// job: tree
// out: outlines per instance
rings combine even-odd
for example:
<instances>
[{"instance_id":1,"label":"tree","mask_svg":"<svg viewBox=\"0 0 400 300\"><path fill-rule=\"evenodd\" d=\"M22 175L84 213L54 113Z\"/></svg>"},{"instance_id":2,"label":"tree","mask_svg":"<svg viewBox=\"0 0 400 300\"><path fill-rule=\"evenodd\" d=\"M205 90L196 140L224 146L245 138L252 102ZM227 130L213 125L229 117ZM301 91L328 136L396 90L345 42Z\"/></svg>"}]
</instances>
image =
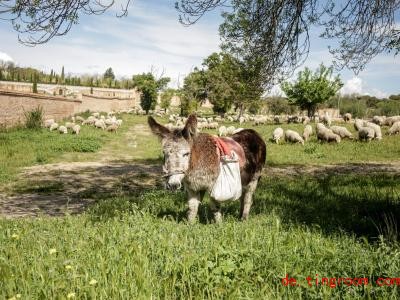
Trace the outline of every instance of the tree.
<instances>
[{"instance_id":1,"label":"tree","mask_svg":"<svg viewBox=\"0 0 400 300\"><path fill-rule=\"evenodd\" d=\"M114 80L115 78L114 72L113 71L111 67L109 68L105 71L103 78L106 80L109 79Z\"/></svg>"},{"instance_id":2,"label":"tree","mask_svg":"<svg viewBox=\"0 0 400 300\"><path fill-rule=\"evenodd\" d=\"M300 109L307 110L309 118L314 115L317 105L320 103L326 102L329 98L335 95L343 85L340 79L339 75L332 77L333 73L333 67L327 67L322 64L313 74L309 68L305 68L305 70L298 73L297 81L293 83L289 82L284 82L281 86L286 95L291 103L298 105Z\"/></svg>"},{"instance_id":3,"label":"tree","mask_svg":"<svg viewBox=\"0 0 400 300\"><path fill-rule=\"evenodd\" d=\"M311 26L320 27L322 32L321 37L336 42L328 48L334 57L334 63L337 68L347 67L358 73L373 57L382 52L394 50L398 55L400 47L400 30L396 27L395 14L399 12L400 1L396 0L379 1L375 0L346 0L342 1L328 0L323 2L316 0L289 0L285 1L269 0L180 0L176 5L180 15L181 22L187 25L195 23L204 13L224 4L231 3L231 11L223 13L224 21L220 28L220 32L223 43L223 49L244 61L251 62L252 65L259 66L259 77L264 88L269 88L275 83L289 77L295 69L304 62L308 55L310 47L310 36L309 31Z\"/></svg>"},{"instance_id":4,"label":"tree","mask_svg":"<svg viewBox=\"0 0 400 300\"><path fill-rule=\"evenodd\" d=\"M36 73L34 74L33 75L33 81L32 92L34 93L38 93L37 84L37 77Z\"/></svg>"},{"instance_id":5,"label":"tree","mask_svg":"<svg viewBox=\"0 0 400 300\"><path fill-rule=\"evenodd\" d=\"M176 91L174 89L170 88L162 92L160 98L160 107L165 110L169 108L171 103L171 99L175 96Z\"/></svg>"},{"instance_id":6,"label":"tree","mask_svg":"<svg viewBox=\"0 0 400 300\"><path fill-rule=\"evenodd\" d=\"M64 70L64 66L62 66L62 69L60 79L60 83L63 84L64 84L65 78Z\"/></svg>"},{"instance_id":7,"label":"tree","mask_svg":"<svg viewBox=\"0 0 400 300\"><path fill-rule=\"evenodd\" d=\"M168 77L164 77L157 79L155 77L152 73L145 73L138 75L134 75L132 79L134 87L136 87L141 93L141 101L140 106L141 104L142 109L146 111L146 114L148 114L149 110L154 110L157 103L157 98L158 92L162 91L166 87L170 80Z\"/></svg>"},{"instance_id":8,"label":"tree","mask_svg":"<svg viewBox=\"0 0 400 300\"><path fill-rule=\"evenodd\" d=\"M195 66L194 70L185 77L183 87L179 92L181 100L181 115L186 116L193 112L197 109L199 104L207 99L206 84L206 79L204 70L201 70L196 67Z\"/></svg>"}]
</instances>

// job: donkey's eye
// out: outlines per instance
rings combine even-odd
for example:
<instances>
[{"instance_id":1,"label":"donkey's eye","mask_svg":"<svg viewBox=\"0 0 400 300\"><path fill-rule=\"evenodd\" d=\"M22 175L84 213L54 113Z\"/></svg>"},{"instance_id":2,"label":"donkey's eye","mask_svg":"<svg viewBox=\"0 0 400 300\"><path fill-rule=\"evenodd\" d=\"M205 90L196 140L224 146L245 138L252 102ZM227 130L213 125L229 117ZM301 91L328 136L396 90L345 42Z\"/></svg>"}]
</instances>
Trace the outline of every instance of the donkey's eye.
<instances>
[{"instance_id":1,"label":"donkey's eye","mask_svg":"<svg viewBox=\"0 0 400 300\"><path fill-rule=\"evenodd\" d=\"M189 156L190 152L187 152L183 154L183 157L185 157Z\"/></svg>"}]
</instances>

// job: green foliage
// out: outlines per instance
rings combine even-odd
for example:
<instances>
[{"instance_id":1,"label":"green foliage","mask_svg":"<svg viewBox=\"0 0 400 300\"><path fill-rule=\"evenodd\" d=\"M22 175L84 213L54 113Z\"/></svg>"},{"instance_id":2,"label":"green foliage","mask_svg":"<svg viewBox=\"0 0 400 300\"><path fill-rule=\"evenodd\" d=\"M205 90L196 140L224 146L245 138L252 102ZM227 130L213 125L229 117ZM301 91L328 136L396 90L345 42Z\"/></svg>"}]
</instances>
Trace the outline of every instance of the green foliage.
<instances>
[{"instance_id":1,"label":"green foliage","mask_svg":"<svg viewBox=\"0 0 400 300\"><path fill-rule=\"evenodd\" d=\"M157 80L152 73L145 73L138 75L134 75L132 79L133 81L133 86L137 88L141 93L141 102L140 104L143 110L145 110L147 114L150 110L154 110L157 103L158 92L162 91L166 87L170 80L171 79L167 77L161 78Z\"/></svg>"},{"instance_id":2,"label":"green foliage","mask_svg":"<svg viewBox=\"0 0 400 300\"><path fill-rule=\"evenodd\" d=\"M291 103L298 105L301 110L307 110L310 117L314 115L316 109L318 104L323 103L336 94L339 89L343 86L339 76L332 78L333 68L331 67L327 68L322 63L319 68L313 73L309 68L305 68L305 70L298 73L297 81L293 83L289 82L284 82L281 86L286 95Z\"/></svg>"},{"instance_id":3,"label":"green foliage","mask_svg":"<svg viewBox=\"0 0 400 300\"><path fill-rule=\"evenodd\" d=\"M174 97L176 92L174 89L170 88L162 92L160 98L160 106L161 108L166 110L167 109L170 107L172 97Z\"/></svg>"},{"instance_id":4,"label":"green foliage","mask_svg":"<svg viewBox=\"0 0 400 300\"><path fill-rule=\"evenodd\" d=\"M115 76L113 71L111 67L107 69L104 74L103 78L106 79L111 79L111 81L115 79Z\"/></svg>"},{"instance_id":5,"label":"green foliage","mask_svg":"<svg viewBox=\"0 0 400 300\"><path fill-rule=\"evenodd\" d=\"M24 112L25 122L25 127L29 129L31 129L38 130L42 128L44 115L43 107L39 106L34 109L30 111Z\"/></svg>"},{"instance_id":6,"label":"green foliage","mask_svg":"<svg viewBox=\"0 0 400 300\"><path fill-rule=\"evenodd\" d=\"M33 75L33 77L32 92L34 93L38 93L37 84L37 76L35 72Z\"/></svg>"},{"instance_id":7,"label":"green foliage","mask_svg":"<svg viewBox=\"0 0 400 300\"><path fill-rule=\"evenodd\" d=\"M274 115L289 114L289 115L294 114L297 112L297 107L293 105L290 104L287 98L277 96L275 97L269 97L265 99L268 109L269 113Z\"/></svg>"},{"instance_id":8,"label":"green foliage","mask_svg":"<svg viewBox=\"0 0 400 300\"><path fill-rule=\"evenodd\" d=\"M206 100L207 96L206 89L206 79L204 70L199 70L198 68L194 68L194 70L185 77L183 87L180 92L181 104L181 115L186 116L195 111L200 103Z\"/></svg>"}]
</instances>

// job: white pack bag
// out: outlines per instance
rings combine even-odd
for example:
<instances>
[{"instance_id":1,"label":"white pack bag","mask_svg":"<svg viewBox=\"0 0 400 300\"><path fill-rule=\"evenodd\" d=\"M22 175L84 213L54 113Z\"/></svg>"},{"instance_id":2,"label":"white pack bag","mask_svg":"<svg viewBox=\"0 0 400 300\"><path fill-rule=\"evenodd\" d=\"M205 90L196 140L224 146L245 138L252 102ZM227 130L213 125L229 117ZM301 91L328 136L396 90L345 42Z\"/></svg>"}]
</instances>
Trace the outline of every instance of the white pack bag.
<instances>
[{"instance_id":1,"label":"white pack bag","mask_svg":"<svg viewBox=\"0 0 400 300\"><path fill-rule=\"evenodd\" d=\"M232 150L232 157L226 156L221 157L220 168L220 172L218 177L211 191L210 196L218 201L236 200L242 195L242 189L240 171L239 160L237 154Z\"/></svg>"}]
</instances>

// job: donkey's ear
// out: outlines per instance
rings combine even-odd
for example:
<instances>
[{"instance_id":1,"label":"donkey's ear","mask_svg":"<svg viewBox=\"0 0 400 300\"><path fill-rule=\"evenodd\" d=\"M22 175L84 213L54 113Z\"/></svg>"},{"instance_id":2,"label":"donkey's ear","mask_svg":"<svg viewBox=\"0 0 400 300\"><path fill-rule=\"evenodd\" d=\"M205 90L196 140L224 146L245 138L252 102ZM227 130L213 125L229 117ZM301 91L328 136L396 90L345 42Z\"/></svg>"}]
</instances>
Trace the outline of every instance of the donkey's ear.
<instances>
[{"instance_id":1,"label":"donkey's ear","mask_svg":"<svg viewBox=\"0 0 400 300\"><path fill-rule=\"evenodd\" d=\"M148 119L148 123L152 132L161 138L165 138L169 133L170 135L170 130L162 125L156 122L156 121L153 117L149 116Z\"/></svg>"},{"instance_id":2,"label":"donkey's ear","mask_svg":"<svg viewBox=\"0 0 400 300\"><path fill-rule=\"evenodd\" d=\"M185 126L182 131L182 133L183 137L187 140L189 140L196 136L197 136L197 118L194 114L190 114L186 122Z\"/></svg>"}]
</instances>

